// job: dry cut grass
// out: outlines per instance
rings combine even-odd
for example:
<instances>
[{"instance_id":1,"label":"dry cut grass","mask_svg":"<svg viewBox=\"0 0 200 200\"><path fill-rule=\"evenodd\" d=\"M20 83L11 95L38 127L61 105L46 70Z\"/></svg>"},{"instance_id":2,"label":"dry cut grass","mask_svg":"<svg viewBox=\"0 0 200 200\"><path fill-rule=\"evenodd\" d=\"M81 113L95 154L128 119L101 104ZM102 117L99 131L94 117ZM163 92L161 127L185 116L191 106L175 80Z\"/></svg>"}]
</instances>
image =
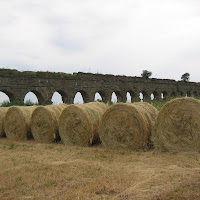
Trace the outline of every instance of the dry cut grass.
<instances>
[{"instance_id":1,"label":"dry cut grass","mask_svg":"<svg viewBox=\"0 0 200 200\"><path fill-rule=\"evenodd\" d=\"M17 199L15 200L32 199L40 200L45 199L92 199L96 200L105 199L119 199L150 200L191 200L200 199L200 154L195 152L183 153L158 153L153 151L145 152L136 152L117 150L109 150L105 149L100 146L92 147L88 147L66 146L62 144L39 144L33 141L18 142L6 139L0 139L0 199L8 200Z\"/></svg>"}]
</instances>

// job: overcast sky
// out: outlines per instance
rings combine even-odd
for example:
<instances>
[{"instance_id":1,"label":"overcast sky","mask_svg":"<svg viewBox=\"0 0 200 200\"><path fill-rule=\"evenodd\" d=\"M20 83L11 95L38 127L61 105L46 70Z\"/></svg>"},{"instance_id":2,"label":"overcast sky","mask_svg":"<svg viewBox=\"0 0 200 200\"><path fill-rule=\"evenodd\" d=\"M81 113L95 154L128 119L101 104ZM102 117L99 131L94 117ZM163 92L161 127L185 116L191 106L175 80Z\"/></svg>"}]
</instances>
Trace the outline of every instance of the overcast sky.
<instances>
[{"instance_id":1,"label":"overcast sky","mask_svg":"<svg viewBox=\"0 0 200 200\"><path fill-rule=\"evenodd\" d=\"M169 0L165 1L157 0L57 0L0 0L0 67L9 68L14 68L19 70L44 71L58 71L68 73L79 72L77 71L85 72L137 76L141 75L142 70L146 69L152 71L152 77L159 78L167 78L179 80L183 73L189 72L191 77L191 81L200 81L200 0Z\"/></svg>"}]
</instances>

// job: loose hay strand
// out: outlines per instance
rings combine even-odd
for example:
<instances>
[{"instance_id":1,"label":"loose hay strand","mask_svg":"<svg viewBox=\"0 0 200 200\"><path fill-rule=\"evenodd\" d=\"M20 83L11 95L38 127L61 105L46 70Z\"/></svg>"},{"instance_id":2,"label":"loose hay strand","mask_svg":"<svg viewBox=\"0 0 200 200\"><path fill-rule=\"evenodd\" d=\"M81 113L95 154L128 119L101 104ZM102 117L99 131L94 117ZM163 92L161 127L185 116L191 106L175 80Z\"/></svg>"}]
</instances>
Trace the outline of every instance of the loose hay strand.
<instances>
[{"instance_id":1,"label":"loose hay strand","mask_svg":"<svg viewBox=\"0 0 200 200\"><path fill-rule=\"evenodd\" d=\"M158 112L152 105L145 103L140 102L138 103L131 103L133 104L125 103L120 103L113 105L105 112L101 118L100 125L100 137L103 144L106 148L122 148L136 150L143 149L147 149L149 144L149 140L151 133L151 129L156 117Z\"/></svg>"},{"instance_id":2,"label":"loose hay strand","mask_svg":"<svg viewBox=\"0 0 200 200\"><path fill-rule=\"evenodd\" d=\"M200 150L200 101L196 99L189 97L181 98L174 99L164 105L164 106L158 114L157 121L153 129L152 138L156 149L162 151L183 151Z\"/></svg>"},{"instance_id":3,"label":"loose hay strand","mask_svg":"<svg viewBox=\"0 0 200 200\"><path fill-rule=\"evenodd\" d=\"M63 111L60 116L59 121L59 131L62 141L66 144L76 144L82 146L87 146L91 144L96 143L99 141L98 128L99 124L99 120L102 114L103 114L107 107L108 106L104 104L99 102L93 102L89 103L76 105L70 105L66 108Z\"/></svg>"},{"instance_id":4,"label":"loose hay strand","mask_svg":"<svg viewBox=\"0 0 200 200\"><path fill-rule=\"evenodd\" d=\"M64 104L61 104L59 105L55 105L39 106L35 109L32 115L31 122L31 129L34 139L38 142L45 143L52 142L58 140L59 140L60 137L59 136L58 119L62 110L68 105Z\"/></svg>"}]
</instances>

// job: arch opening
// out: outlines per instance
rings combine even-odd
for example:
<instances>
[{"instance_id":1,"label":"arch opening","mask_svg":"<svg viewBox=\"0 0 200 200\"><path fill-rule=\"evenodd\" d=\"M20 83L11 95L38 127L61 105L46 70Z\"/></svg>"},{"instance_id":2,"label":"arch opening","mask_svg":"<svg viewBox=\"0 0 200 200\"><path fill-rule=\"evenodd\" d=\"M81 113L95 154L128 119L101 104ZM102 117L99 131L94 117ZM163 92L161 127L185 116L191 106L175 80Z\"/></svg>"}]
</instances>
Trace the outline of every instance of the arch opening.
<instances>
[{"instance_id":1,"label":"arch opening","mask_svg":"<svg viewBox=\"0 0 200 200\"><path fill-rule=\"evenodd\" d=\"M139 99L142 103L143 101L144 96L142 92L140 92L139 95Z\"/></svg>"},{"instance_id":2,"label":"arch opening","mask_svg":"<svg viewBox=\"0 0 200 200\"><path fill-rule=\"evenodd\" d=\"M132 91L133 90L129 90L128 92L127 90L126 98L127 96L126 100L127 98L128 102L131 100L131 104L133 102L138 102L140 100L139 97L138 95L137 97L137 93ZM130 96L129 97L129 95L130 95Z\"/></svg>"},{"instance_id":3,"label":"arch opening","mask_svg":"<svg viewBox=\"0 0 200 200\"><path fill-rule=\"evenodd\" d=\"M139 95L142 97L142 101L146 101L150 100L150 95L147 95L149 94L145 91L142 91L141 94L143 95Z\"/></svg>"},{"instance_id":4,"label":"arch opening","mask_svg":"<svg viewBox=\"0 0 200 200\"><path fill-rule=\"evenodd\" d=\"M74 104L83 104L84 102L83 97L81 93L82 92L77 92L75 96L74 97Z\"/></svg>"},{"instance_id":5,"label":"arch opening","mask_svg":"<svg viewBox=\"0 0 200 200\"><path fill-rule=\"evenodd\" d=\"M113 92L111 96L111 103L113 103L114 104L118 102L118 100L117 96L115 92Z\"/></svg>"},{"instance_id":6,"label":"arch opening","mask_svg":"<svg viewBox=\"0 0 200 200\"><path fill-rule=\"evenodd\" d=\"M2 105L4 103L10 102L10 99L8 95L4 92L0 91L0 105Z\"/></svg>"},{"instance_id":7,"label":"arch opening","mask_svg":"<svg viewBox=\"0 0 200 200\"><path fill-rule=\"evenodd\" d=\"M163 101L167 100L167 92L162 92L161 94L161 98Z\"/></svg>"},{"instance_id":8,"label":"arch opening","mask_svg":"<svg viewBox=\"0 0 200 200\"><path fill-rule=\"evenodd\" d=\"M52 96L51 100L52 104L54 104L55 105L64 103L63 98L63 97L60 92L56 91L55 91Z\"/></svg>"},{"instance_id":9,"label":"arch opening","mask_svg":"<svg viewBox=\"0 0 200 200\"><path fill-rule=\"evenodd\" d=\"M25 95L24 100L23 102L27 104L38 104L39 100L38 102L38 98L34 92L30 91Z\"/></svg>"},{"instance_id":10,"label":"arch opening","mask_svg":"<svg viewBox=\"0 0 200 200\"><path fill-rule=\"evenodd\" d=\"M155 96L153 92L150 96L151 101L155 101Z\"/></svg>"},{"instance_id":11,"label":"arch opening","mask_svg":"<svg viewBox=\"0 0 200 200\"><path fill-rule=\"evenodd\" d=\"M154 101L160 101L160 100L158 92L154 91L151 95L151 100Z\"/></svg>"},{"instance_id":12,"label":"arch opening","mask_svg":"<svg viewBox=\"0 0 200 200\"><path fill-rule=\"evenodd\" d=\"M126 103L131 103L132 101L132 97L130 92L127 92L126 95Z\"/></svg>"},{"instance_id":13,"label":"arch opening","mask_svg":"<svg viewBox=\"0 0 200 200\"><path fill-rule=\"evenodd\" d=\"M103 99L100 93L98 92L96 92L95 95L94 101L101 101L99 102L103 101Z\"/></svg>"}]
</instances>

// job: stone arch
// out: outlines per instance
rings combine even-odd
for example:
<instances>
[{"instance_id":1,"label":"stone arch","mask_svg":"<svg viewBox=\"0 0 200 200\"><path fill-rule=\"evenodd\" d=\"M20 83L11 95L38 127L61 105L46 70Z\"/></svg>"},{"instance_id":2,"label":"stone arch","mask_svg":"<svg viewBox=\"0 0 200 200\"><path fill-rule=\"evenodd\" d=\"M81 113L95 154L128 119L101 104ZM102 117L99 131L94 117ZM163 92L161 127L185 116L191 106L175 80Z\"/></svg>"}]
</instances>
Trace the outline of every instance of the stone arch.
<instances>
[{"instance_id":1,"label":"stone arch","mask_svg":"<svg viewBox=\"0 0 200 200\"><path fill-rule=\"evenodd\" d=\"M144 97L142 92L140 92L139 95L139 101L143 102L143 99Z\"/></svg>"},{"instance_id":2,"label":"stone arch","mask_svg":"<svg viewBox=\"0 0 200 200\"><path fill-rule=\"evenodd\" d=\"M10 99L8 95L4 92L0 91L0 105L4 102L10 102Z\"/></svg>"},{"instance_id":3,"label":"stone arch","mask_svg":"<svg viewBox=\"0 0 200 200\"><path fill-rule=\"evenodd\" d=\"M84 90L80 90L75 94L79 93L78 94L80 97L80 93L81 94L83 101L83 103L86 103L94 101L94 97L93 93L92 95L87 92ZM76 95L73 97L75 98Z\"/></svg>"},{"instance_id":4,"label":"stone arch","mask_svg":"<svg viewBox=\"0 0 200 200\"><path fill-rule=\"evenodd\" d=\"M160 97L158 92L157 91L153 91L151 95L151 100L154 101L160 101Z\"/></svg>"},{"instance_id":5,"label":"stone arch","mask_svg":"<svg viewBox=\"0 0 200 200\"><path fill-rule=\"evenodd\" d=\"M80 92L83 98L83 102L86 103L93 101L94 98L90 98L89 93L84 90L81 90L77 92Z\"/></svg>"},{"instance_id":6,"label":"stone arch","mask_svg":"<svg viewBox=\"0 0 200 200\"><path fill-rule=\"evenodd\" d=\"M145 101L149 101L150 99L150 95L144 90L140 93L142 93L143 99L141 100Z\"/></svg>"},{"instance_id":7,"label":"stone arch","mask_svg":"<svg viewBox=\"0 0 200 200\"><path fill-rule=\"evenodd\" d=\"M38 104L38 99L36 95L36 94L31 91L30 90L27 94L26 92L26 96L25 94L23 102L26 103L28 101L29 101L35 104Z\"/></svg>"},{"instance_id":8,"label":"stone arch","mask_svg":"<svg viewBox=\"0 0 200 200\"><path fill-rule=\"evenodd\" d=\"M126 95L126 103L131 103L132 101L131 93L129 92L127 92Z\"/></svg>"},{"instance_id":9,"label":"stone arch","mask_svg":"<svg viewBox=\"0 0 200 200\"><path fill-rule=\"evenodd\" d=\"M62 91L57 90L57 91L54 92L51 99L52 104L58 104L67 103L65 102L66 98L66 94Z\"/></svg>"},{"instance_id":10,"label":"stone arch","mask_svg":"<svg viewBox=\"0 0 200 200\"><path fill-rule=\"evenodd\" d=\"M111 102L114 104L118 102L118 98L116 93L114 91L111 96Z\"/></svg>"},{"instance_id":11,"label":"stone arch","mask_svg":"<svg viewBox=\"0 0 200 200\"><path fill-rule=\"evenodd\" d=\"M125 98L124 99L120 91L116 91L116 90L111 93L110 101L113 103L121 102L125 102L126 101Z\"/></svg>"},{"instance_id":12,"label":"stone arch","mask_svg":"<svg viewBox=\"0 0 200 200\"><path fill-rule=\"evenodd\" d=\"M95 94L94 101L103 101L103 98L101 94L99 93L101 92L96 92Z\"/></svg>"},{"instance_id":13,"label":"stone arch","mask_svg":"<svg viewBox=\"0 0 200 200\"><path fill-rule=\"evenodd\" d=\"M154 102L154 98L155 98L153 93L151 93L150 97L152 102L153 100Z\"/></svg>"},{"instance_id":14,"label":"stone arch","mask_svg":"<svg viewBox=\"0 0 200 200\"><path fill-rule=\"evenodd\" d=\"M26 96L29 92L31 92L36 96L38 100L38 104L45 105L47 101L45 101L45 100L40 92L39 92L35 90L30 90L32 91L28 91L24 96L24 101Z\"/></svg>"},{"instance_id":15,"label":"stone arch","mask_svg":"<svg viewBox=\"0 0 200 200\"><path fill-rule=\"evenodd\" d=\"M61 90L57 90L57 91L60 95L62 99L63 104L64 103L68 103L68 95L66 94L67 93Z\"/></svg>"},{"instance_id":16,"label":"stone arch","mask_svg":"<svg viewBox=\"0 0 200 200\"><path fill-rule=\"evenodd\" d=\"M128 90L126 94L126 102L127 100L127 93L129 93L130 94L131 102L136 102L140 101L139 96L137 96L137 93L131 90Z\"/></svg>"},{"instance_id":17,"label":"stone arch","mask_svg":"<svg viewBox=\"0 0 200 200\"><path fill-rule=\"evenodd\" d=\"M114 91L117 97L117 102L123 102L124 100L124 99L121 92L119 91Z\"/></svg>"},{"instance_id":18,"label":"stone arch","mask_svg":"<svg viewBox=\"0 0 200 200\"><path fill-rule=\"evenodd\" d=\"M3 99L8 100L10 102L11 102L15 100L14 94L6 90L0 90L1 94L2 96L3 94ZM7 97L6 98L6 96L7 96Z\"/></svg>"},{"instance_id":19,"label":"stone arch","mask_svg":"<svg viewBox=\"0 0 200 200\"><path fill-rule=\"evenodd\" d=\"M89 92L85 90L79 90L75 93L76 92L71 93L74 95L70 95L67 102L69 101L71 102L70 98L71 100L71 98L73 99L72 101L73 103L75 99L76 101L75 97L78 95L82 100L80 101L83 103L93 102L94 101L94 97L95 93L90 91Z\"/></svg>"},{"instance_id":20,"label":"stone arch","mask_svg":"<svg viewBox=\"0 0 200 200\"><path fill-rule=\"evenodd\" d=\"M90 97L91 101L95 101L95 100L99 99L103 102L106 103L111 102L112 91L111 93L111 91L101 90L98 90L94 91L90 94L89 99Z\"/></svg>"},{"instance_id":21,"label":"stone arch","mask_svg":"<svg viewBox=\"0 0 200 200\"><path fill-rule=\"evenodd\" d=\"M77 92L74 97L74 104L83 104L84 103L84 99L82 93L81 92Z\"/></svg>"}]
</instances>

